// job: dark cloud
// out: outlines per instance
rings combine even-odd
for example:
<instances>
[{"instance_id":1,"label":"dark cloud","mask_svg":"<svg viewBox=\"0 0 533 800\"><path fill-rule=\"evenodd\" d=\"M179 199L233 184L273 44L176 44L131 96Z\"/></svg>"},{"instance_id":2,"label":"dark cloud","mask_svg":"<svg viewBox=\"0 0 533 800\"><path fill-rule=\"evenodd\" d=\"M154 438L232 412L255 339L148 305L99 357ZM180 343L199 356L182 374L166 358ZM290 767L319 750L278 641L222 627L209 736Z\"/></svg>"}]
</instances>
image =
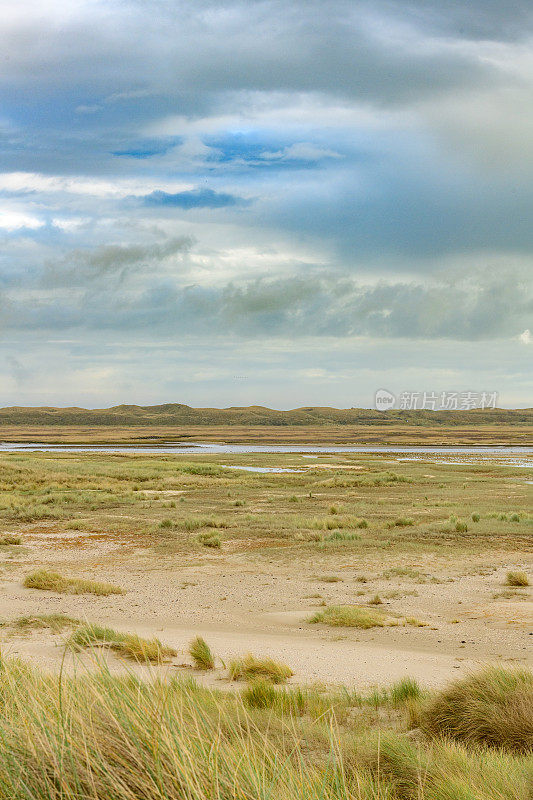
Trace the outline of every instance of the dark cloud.
<instances>
[{"instance_id":1,"label":"dark cloud","mask_svg":"<svg viewBox=\"0 0 533 800\"><path fill-rule=\"evenodd\" d=\"M81 286L110 277L124 279L128 274L142 270L153 269L166 259L188 253L193 240L189 237L177 237L165 242L148 245L104 245L87 251L75 250L59 261L46 263L42 284L46 287L69 286Z\"/></svg>"},{"instance_id":2,"label":"dark cloud","mask_svg":"<svg viewBox=\"0 0 533 800\"><path fill-rule=\"evenodd\" d=\"M83 338L86 360L94 364L95 340L144 338L147 349L168 343L196 347L193 361L209 360L211 343L231 336L260 362L262 341L275 341L270 355L297 344L300 355L290 366L291 375L304 360L305 340L311 336L329 366L329 342L347 353L337 372L343 375L359 336L369 343L364 369L380 374L393 344L416 362L417 349L425 347L426 360L448 348L447 370L472 343L490 340L523 351L517 336L531 326L531 284L533 183L530 41L533 37L533 6L529 0L282 0L121 0L67 4L65 0L27 1L0 21L0 170L0 323L12 337ZM28 361L7 362L7 380L18 384ZM379 360L370 352L374 342L386 342ZM125 385L135 384L137 372L131 369ZM452 263L456 272L438 272ZM167 371L159 352L159 370Z\"/></svg>"},{"instance_id":3,"label":"dark cloud","mask_svg":"<svg viewBox=\"0 0 533 800\"><path fill-rule=\"evenodd\" d=\"M141 291L135 286L120 286L110 293L103 292L85 276L85 290L74 297L65 294L58 308L56 295L52 301L45 296L29 310L11 304L7 327L52 330L72 329L130 331L149 330L155 337L181 334L214 335L235 335L243 337L332 337L340 339L361 336L379 339L410 339L472 341L517 337L527 326L533 313L533 295L525 274L510 270L478 272L467 277L456 274L442 275L431 281L393 281L367 285L352 279L323 275L230 283L223 287L180 286L170 279L150 281ZM127 263L138 265L146 256L128 254ZM107 271L111 252L97 255ZM115 269L124 269L115 261Z\"/></svg>"}]
</instances>

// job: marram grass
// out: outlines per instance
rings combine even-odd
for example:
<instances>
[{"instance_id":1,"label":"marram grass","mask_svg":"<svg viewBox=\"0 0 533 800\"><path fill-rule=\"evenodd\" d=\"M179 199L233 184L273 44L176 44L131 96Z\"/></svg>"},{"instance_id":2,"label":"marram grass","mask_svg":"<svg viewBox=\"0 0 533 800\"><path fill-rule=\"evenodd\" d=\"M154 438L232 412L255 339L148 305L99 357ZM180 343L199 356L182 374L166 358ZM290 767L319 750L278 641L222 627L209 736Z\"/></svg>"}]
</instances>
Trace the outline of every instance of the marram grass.
<instances>
[{"instance_id":1,"label":"marram grass","mask_svg":"<svg viewBox=\"0 0 533 800\"><path fill-rule=\"evenodd\" d=\"M194 663L196 669L205 671L214 669L215 665L215 659L207 642L202 637L198 636L192 640L189 646L189 653Z\"/></svg>"},{"instance_id":2,"label":"marram grass","mask_svg":"<svg viewBox=\"0 0 533 800\"><path fill-rule=\"evenodd\" d=\"M161 643L158 638L146 639L135 634L119 632L113 629L96 625L86 625L79 628L72 634L67 643L71 648L79 650L89 647L97 646L107 648L112 650L121 656L139 662L150 662L159 664L169 660L178 653L175 649Z\"/></svg>"},{"instance_id":3,"label":"marram grass","mask_svg":"<svg viewBox=\"0 0 533 800\"><path fill-rule=\"evenodd\" d=\"M268 657L259 658L250 653L240 658L236 658L230 663L229 670L229 676L231 680L250 680L260 677L268 679L273 683L283 683L294 674L292 670L288 665Z\"/></svg>"},{"instance_id":4,"label":"marram grass","mask_svg":"<svg viewBox=\"0 0 533 800\"><path fill-rule=\"evenodd\" d=\"M76 676L48 676L17 660L0 659L0 798L14 800L520 800L530 800L533 756L508 754L499 749L452 743L441 738L411 740L402 729L376 731L364 716L366 706L348 692L335 695L328 710L328 695L312 690L273 690L265 685L244 701L238 694L204 689L192 681L169 676L144 680L132 674L113 677L102 662L91 672L78 670ZM419 702L410 690L410 703Z\"/></svg>"},{"instance_id":5,"label":"marram grass","mask_svg":"<svg viewBox=\"0 0 533 800\"><path fill-rule=\"evenodd\" d=\"M26 588L38 589L46 591L50 591L67 594L94 594L100 596L107 596L113 594L123 594L125 590L113 584L78 578L69 578L62 575L60 573L42 568L35 571L26 576L23 583Z\"/></svg>"}]
</instances>

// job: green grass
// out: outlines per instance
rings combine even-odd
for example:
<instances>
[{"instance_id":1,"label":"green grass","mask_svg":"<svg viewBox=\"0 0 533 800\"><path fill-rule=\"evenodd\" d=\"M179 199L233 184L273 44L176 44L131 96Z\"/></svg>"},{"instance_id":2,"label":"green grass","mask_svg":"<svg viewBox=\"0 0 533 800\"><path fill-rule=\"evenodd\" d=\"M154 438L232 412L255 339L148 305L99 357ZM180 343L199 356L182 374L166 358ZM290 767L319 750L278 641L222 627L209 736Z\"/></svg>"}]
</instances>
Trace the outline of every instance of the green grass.
<instances>
[{"instance_id":1,"label":"green grass","mask_svg":"<svg viewBox=\"0 0 533 800\"><path fill-rule=\"evenodd\" d=\"M516 587L525 587L529 586L529 581L528 577L526 573L522 571L509 571L506 576L506 585Z\"/></svg>"},{"instance_id":2,"label":"green grass","mask_svg":"<svg viewBox=\"0 0 533 800\"><path fill-rule=\"evenodd\" d=\"M195 668L199 670L212 670L215 666L215 659L207 643L202 637L198 636L189 644L189 653L193 660Z\"/></svg>"},{"instance_id":3,"label":"green grass","mask_svg":"<svg viewBox=\"0 0 533 800\"><path fill-rule=\"evenodd\" d=\"M396 519L393 524L396 527L410 527L414 525L415 524L413 519L409 518L402 517L397 519Z\"/></svg>"},{"instance_id":4,"label":"green grass","mask_svg":"<svg viewBox=\"0 0 533 800\"><path fill-rule=\"evenodd\" d=\"M220 549L222 545L222 540L219 534L212 532L201 534L198 537L198 542L204 546L209 548Z\"/></svg>"},{"instance_id":5,"label":"green grass","mask_svg":"<svg viewBox=\"0 0 533 800\"><path fill-rule=\"evenodd\" d=\"M124 590L117 586L109 583L99 582L87 579L65 577L54 571L42 568L26 576L22 584L27 588L36 589L66 594L93 594L99 596L106 596L114 594L123 594Z\"/></svg>"},{"instance_id":6,"label":"green grass","mask_svg":"<svg viewBox=\"0 0 533 800\"><path fill-rule=\"evenodd\" d=\"M242 657L232 660L229 667L229 676L231 680L250 680L259 677L267 679L273 683L283 683L293 675L293 671L285 664L268 657L258 658L250 653Z\"/></svg>"},{"instance_id":7,"label":"green grass","mask_svg":"<svg viewBox=\"0 0 533 800\"><path fill-rule=\"evenodd\" d=\"M375 627L383 627L389 624L392 624L384 614L375 610L366 607L354 606L341 606L336 605L329 606L311 616L308 621L313 624L321 623L336 627L350 627L363 629L367 629Z\"/></svg>"},{"instance_id":8,"label":"green grass","mask_svg":"<svg viewBox=\"0 0 533 800\"><path fill-rule=\"evenodd\" d=\"M345 627L358 628L363 630L378 627L406 626L425 627L426 623L412 617L401 618L394 616L388 616L380 610L366 606L348 605L330 605L312 615L307 621L312 624L321 623L335 627ZM378 605L382 602L377 595L370 601L371 605Z\"/></svg>"},{"instance_id":9,"label":"green grass","mask_svg":"<svg viewBox=\"0 0 533 800\"><path fill-rule=\"evenodd\" d=\"M277 693L271 680L259 677L251 680L241 694L243 701L249 708L271 708L276 702Z\"/></svg>"},{"instance_id":10,"label":"green grass","mask_svg":"<svg viewBox=\"0 0 533 800\"><path fill-rule=\"evenodd\" d=\"M139 662L149 662L159 664L169 660L178 654L174 648L164 645L156 638L149 640L130 633L122 633L110 628L94 625L87 625L77 629L68 640L68 644L74 649L80 650L88 647L101 646L112 650L121 656Z\"/></svg>"},{"instance_id":11,"label":"green grass","mask_svg":"<svg viewBox=\"0 0 533 800\"><path fill-rule=\"evenodd\" d=\"M419 684L415 679L408 677L399 681L391 686L389 693L392 702L396 705L408 701L417 700L423 695Z\"/></svg>"}]
</instances>

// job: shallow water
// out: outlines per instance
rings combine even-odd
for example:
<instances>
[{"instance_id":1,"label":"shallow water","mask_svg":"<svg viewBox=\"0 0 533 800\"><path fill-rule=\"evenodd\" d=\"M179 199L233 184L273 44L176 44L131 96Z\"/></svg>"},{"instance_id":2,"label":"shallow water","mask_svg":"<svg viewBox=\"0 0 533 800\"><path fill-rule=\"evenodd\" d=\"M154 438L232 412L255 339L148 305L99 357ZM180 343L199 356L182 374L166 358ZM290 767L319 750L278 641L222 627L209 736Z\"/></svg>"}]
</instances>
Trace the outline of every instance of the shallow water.
<instances>
[{"instance_id":1,"label":"shallow water","mask_svg":"<svg viewBox=\"0 0 533 800\"><path fill-rule=\"evenodd\" d=\"M242 470L246 471L264 473L300 473L304 471L304 470L288 468L274 467L260 467L252 466L236 465L232 465L222 464L221 466L225 468L232 469Z\"/></svg>"},{"instance_id":2,"label":"shallow water","mask_svg":"<svg viewBox=\"0 0 533 800\"><path fill-rule=\"evenodd\" d=\"M395 456L406 456L405 460L425 460L427 456L442 463L471 464L495 463L505 466L531 468L533 464L533 446L485 447L449 446L443 447L420 446L416 447L345 445L262 445L211 443L166 443L159 445L56 445L36 442L34 443L0 443L0 451L9 452L43 452L141 454L244 454L265 453L292 454L296 453L309 454L339 454L343 453L384 454ZM260 468L266 472L280 472L284 469L270 468ZM249 467L250 471L259 471Z\"/></svg>"}]
</instances>

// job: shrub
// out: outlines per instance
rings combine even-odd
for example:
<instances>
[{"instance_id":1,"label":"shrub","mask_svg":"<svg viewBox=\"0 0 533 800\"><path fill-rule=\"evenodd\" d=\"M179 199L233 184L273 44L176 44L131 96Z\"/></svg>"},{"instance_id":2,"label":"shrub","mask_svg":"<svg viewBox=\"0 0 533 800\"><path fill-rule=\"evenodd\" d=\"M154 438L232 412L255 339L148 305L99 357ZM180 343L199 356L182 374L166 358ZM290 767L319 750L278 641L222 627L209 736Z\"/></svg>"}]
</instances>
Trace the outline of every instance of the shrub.
<instances>
[{"instance_id":1,"label":"shrub","mask_svg":"<svg viewBox=\"0 0 533 800\"><path fill-rule=\"evenodd\" d=\"M459 533L465 533L468 531L468 527L466 523L461 521L457 521L455 525L455 531Z\"/></svg>"},{"instance_id":2,"label":"shrub","mask_svg":"<svg viewBox=\"0 0 533 800\"><path fill-rule=\"evenodd\" d=\"M67 594L94 594L100 596L107 596L113 594L123 594L125 590L112 584L93 581L92 580L75 578L67 578L54 571L48 570L43 568L32 573L25 577L23 584L26 588L30 588Z\"/></svg>"},{"instance_id":3,"label":"shrub","mask_svg":"<svg viewBox=\"0 0 533 800\"><path fill-rule=\"evenodd\" d=\"M383 604L383 602L379 595L379 594L376 593L368 602L372 605L379 605Z\"/></svg>"},{"instance_id":4,"label":"shrub","mask_svg":"<svg viewBox=\"0 0 533 800\"><path fill-rule=\"evenodd\" d=\"M328 606L321 611L315 613L308 621L313 624L322 623L337 627L351 627L363 629L368 629L374 627L383 627L388 624L387 619L381 612L367 608L353 605L355 606Z\"/></svg>"},{"instance_id":5,"label":"shrub","mask_svg":"<svg viewBox=\"0 0 533 800\"><path fill-rule=\"evenodd\" d=\"M189 653L193 659L195 668L201 670L210 670L214 669L215 663L214 657L207 643L202 637L198 636L190 643L189 649Z\"/></svg>"},{"instance_id":6,"label":"shrub","mask_svg":"<svg viewBox=\"0 0 533 800\"><path fill-rule=\"evenodd\" d=\"M515 522L520 522L520 518L519 514L515 513L513 513L510 517L510 521Z\"/></svg>"},{"instance_id":7,"label":"shrub","mask_svg":"<svg viewBox=\"0 0 533 800\"><path fill-rule=\"evenodd\" d=\"M448 737L471 744L478 744L504 748L512 751L525 753L533 750L533 673L525 669L508 669L501 667L492 667L452 684L442 692L424 709L421 720L421 728L428 734Z\"/></svg>"},{"instance_id":8,"label":"shrub","mask_svg":"<svg viewBox=\"0 0 533 800\"><path fill-rule=\"evenodd\" d=\"M68 640L68 644L74 649L81 649L93 646L101 646L109 648L126 658L140 662L162 663L177 655L177 651L173 648L162 644L157 637L149 640L134 634L122 633L110 628L94 625L86 625L76 630Z\"/></svg>"},{"instance_id":9,"label":"shrub","mask_svg":"<svg viewBox=\"0 0 533 800\"><path fill-rule=\"evenodd\" d=\"M522 571L509 571L507 574L505 583L509 586L520 587L525 587L529 586L529 581L528 577L526 573Z\"/></svg>"},{"instance_id":10,"label":"shrub","mask_svg":"<svg viewBox=\"0 0 533 800\"><path fill-rule=\"evenodd\" d=\"M229 672L229 676L231 680L238 680L242 679L249 680L259 677L262 677L269 680L273 683L283 683L295 673L285 664L270 658L257 658L252 654L248 654L241 658L235 659L230 663Z\"/></svg>"},{"instance_id":11,"label":"shrub","mask_svg":"<svg viewBox=\"0 0 533 800\"><path fill-rule=\"evenodd\" d=\"M473 513L471 519L472 517L472 521L476 523L480 521L480 515L477 513Z\"/></svg>"}]
</instances>

